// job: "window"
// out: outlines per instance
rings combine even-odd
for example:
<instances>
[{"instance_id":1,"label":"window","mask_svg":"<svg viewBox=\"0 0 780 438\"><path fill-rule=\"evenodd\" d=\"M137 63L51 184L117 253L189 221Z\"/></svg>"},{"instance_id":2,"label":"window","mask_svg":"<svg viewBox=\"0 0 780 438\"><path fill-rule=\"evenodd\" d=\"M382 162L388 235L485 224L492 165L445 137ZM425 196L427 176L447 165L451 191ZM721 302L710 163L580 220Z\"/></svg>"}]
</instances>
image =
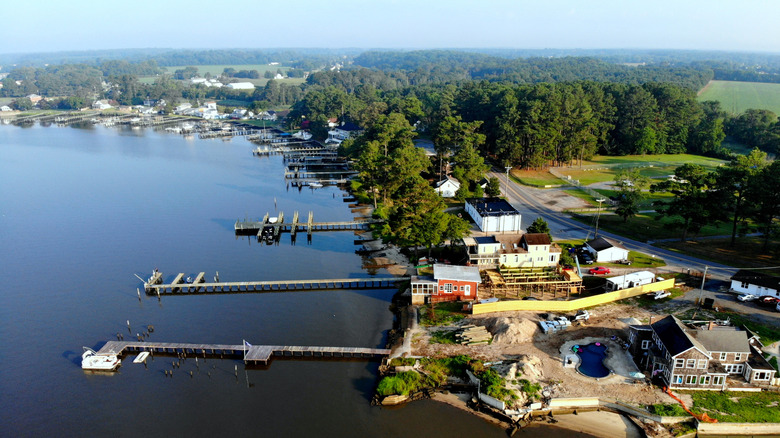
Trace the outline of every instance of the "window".
<instances>
[{"instance_id":1,"label":"window","mask_svg":"<svg viewBox=\"0 0 780 438\"><path fill-rule=\"evenodd\" d=\"M556 257L555 255L551 255L550 258L550 262L554 262L556 261Z\"/></svg>"},{"instance_id":2,"label":"window","mask_svg":"<svg viewBox=\"0 0 780 438\"><path fill-rule=\"evenodd\" d=\"M698 362L698 369L706 369L707 367L707 360L705 359L699 359Z\"/></svg>"},{"instance_id":3,"label":"window","mask_svg":"<svg viewBox=\"0 0 780 438\"><path fill-rule=\"evenodd\" d=\"M749 284L746 282L742 282L741 285L742 288L745 289L749 287Z\"/></svg>"},{"instance_id":4,"label":"window","mask_svg":"<svg viewBox=\"0 0 780 438\"><path fill-rule=\"evenodd\" d=\"M686 384L693 385L695 385L697 381L697 375L689 375L687 376L686 377Z\"/></svg>"},{"instance_id":5,"label":"window","mask_svg":"<svg viewBox=\"0 0 780 438\"><path fill-rule=\"evenodd\" d=\"M736 353L735 356L735 361L737 362L742 361L742 354L740 353Z\"/></svg>"},{"instance_id":6,"label":"window","mask_svg":"<svg viewBox=\"0 0 780 438\"><path fill-rule=\"evenodd\" d=\"M516 263L519 262L519 256L517 255L515 255L515 261Z\"/></svg>"},{"instance_id":7,"label":"window","mask_svg":"<svg viewBox=\"0 0 780 438\"><path fill-rule=\"evenodd\" d=\"M727 353L723 352L721 353L720 354L720 361L724 361L727 360Z\"/></svg>"},{"instance_id":8,"label":"window","mask_svg":"<svg viewBox=\"0 0 780 438\"><path fill-rule=\"evenodd\" d=\"M695 368L696 366L696 360L694 359L688 359L687 362L687 368Z\"/></svg>"},{"instance_id":9,"label":"window","mask_svg":"<svg viewBox=\"0 0 780 438\"><path fill-rule=\"evenodd\" d=\"M675 384L682 384L683 382L683 376L679 375L677 376L675 376L674 381Z\"/></svg>"},{"instance_id":10,"label":"window","mask_svg":"<svg viewBox=\"0 0 780 438\"><path fill-rule=\"evenodd\" d=\"M448 283L447 282L444 286L444 292L447 293L452 293L452 284Z\"/></svg>"},{"instance_id":11,"label":"window","mask_svg":"<svg viewBox=\"0 0 780 438\"><path fill-rule=\"evenodd\" d=\"M712 385L717 386L719 386L723 384L725 376L715 376L713 377L712 378Z\"/></svg>"},{"instance_id":12,"label":"window","mask_svg":"<svg viewBox=\"0 0 780 438\"><path fill-rule=\"evenodd\" d=\"M544 258L543 256L539 256L537 260L541 262L542 260L543 262Z\"/></svg>"},{"instance_id":13,"label":"window","mask_svg":"<svg viewBox=\"0 0 780 438\"><path fill-rule=\"evenodd\" d=\"M677 359L676 358L674 367L676 368L680 368L684 367L684 359Z\"/></svg>"},{"instance_id":14,"label":"window","mask_svg":"<svg viewBox=\"0 0 780 438\"><path fill-rule=\"evenodd\" d=\"M461 291L465 291L465 285L461 285L460 288Z\"/></svg>"},{"instance_id":15,"label":"window","mask_svg":"<svg viewBox=\"0 0 780 438\"><path fill-rule=\"evenodd\" d=\"M770 377L770 373L765 371L757 371L754 376L754 380L769 380Z\"/></svg>"},{"instance_id":16,"label":"window","mask_svg":"<svg viewBox=\"0 0 780 438\"><path fill-rule=\"evenodd\" d=\"M699 384L702 385L709 385L710 381L710 376L706 375L702 375L700 378Z\"/></svg>"},{"instance_id":17,"label":"window","mask_svg":"<svg viewBox=\"0 0 780 438\"><path fill-rule=\"evenodd\" d=\"M650 340L643 340L641 345L641 349L645 350L650 348L651 342Z\"/></svg>"},{"instance_id":18,"label":"window","mask_svg":"<svg viewBox=\"0 0 780 438\"><path fill-rule=\"evenodd\" d=\"M744 368L744 364L726 364L725 367L727 373L731 374L735 374L740 373L742 372Z\"/></svg>"}]
</instances>

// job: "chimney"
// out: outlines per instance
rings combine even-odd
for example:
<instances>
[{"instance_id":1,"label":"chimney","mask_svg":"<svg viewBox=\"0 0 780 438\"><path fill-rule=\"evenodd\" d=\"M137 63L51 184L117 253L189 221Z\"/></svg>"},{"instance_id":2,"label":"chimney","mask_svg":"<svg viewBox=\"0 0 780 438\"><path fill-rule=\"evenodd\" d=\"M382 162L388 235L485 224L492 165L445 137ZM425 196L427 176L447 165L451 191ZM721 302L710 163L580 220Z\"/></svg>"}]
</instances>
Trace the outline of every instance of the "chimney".
<instances>
[{"instance_id":1,"label":"chimney","mask_svg":"<svg viewBox=\"0 0 780 438\"><path fill-rule=\"evenodd\" d=\"M716 325L717 324L713 321L711 321L708 323L707 330L712 330Z\"/></svg>"}]
</instances>

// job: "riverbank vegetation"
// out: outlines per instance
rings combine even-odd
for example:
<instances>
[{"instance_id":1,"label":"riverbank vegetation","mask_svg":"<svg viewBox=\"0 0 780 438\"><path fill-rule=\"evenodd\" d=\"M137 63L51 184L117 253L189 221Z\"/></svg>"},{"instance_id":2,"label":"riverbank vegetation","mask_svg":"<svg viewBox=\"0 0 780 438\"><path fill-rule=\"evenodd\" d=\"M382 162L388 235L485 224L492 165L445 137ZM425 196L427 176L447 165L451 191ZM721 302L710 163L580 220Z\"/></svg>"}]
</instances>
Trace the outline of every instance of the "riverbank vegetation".
<instances>
[{"instance_id":1,"label":"riverbank vegetation","mask_svg":"<svg viewBox=\"0 0 780 438\"><path fill-rule=\"evenodd\" d=\"M485 365L482 361L463 355L443 358L393 359L389 364L392 369L398 366L407 367L412 366L416 369L402 371L382 378L377 387L377 395L384 397L392 395L410 395L423 390L440 388L448 381L448 377L453 377L464 381L468 379L466 371L470 371L480 382L480 388L481 392L509 404L520 399L522 394L523 399L533 399L539 396L542 387L522 379L516 381L519 389L511 389L507 387L505 378L493 369Z\"/></svg>"}]
</instances>

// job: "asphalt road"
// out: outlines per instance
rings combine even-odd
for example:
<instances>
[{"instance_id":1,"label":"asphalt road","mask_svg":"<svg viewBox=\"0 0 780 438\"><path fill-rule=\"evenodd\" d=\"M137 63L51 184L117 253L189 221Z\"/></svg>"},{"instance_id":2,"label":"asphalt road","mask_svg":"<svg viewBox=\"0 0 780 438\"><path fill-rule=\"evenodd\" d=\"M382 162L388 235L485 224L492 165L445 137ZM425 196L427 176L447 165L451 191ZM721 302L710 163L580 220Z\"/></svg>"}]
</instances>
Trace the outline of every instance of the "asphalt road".
<instances>
[{"instance_id":1,"label":"asphalt road","mask_svg":"<svg viewBox=\"0 0 780 438\"><path fill-rule=\"evenodd\" d=\"M594 237L594 229L570 218L564 213L553 210L544 204L545 190L528 188L510 180L507 185L506 175L493 171L490 176L498 177L504 189L504 193L510 203L521 213L523 225L527 226L538 217L544 218L547 222L554 237L558 239L589 239ZM708 278L726 280L732 276L738 268L720 264L677 253L607 232L599 230L599 236L609 238L620 243L630 250L660 257L665 260L669 268L678 270L687 269L702 271L708 267Z\"/></svg>"}]
</instances>

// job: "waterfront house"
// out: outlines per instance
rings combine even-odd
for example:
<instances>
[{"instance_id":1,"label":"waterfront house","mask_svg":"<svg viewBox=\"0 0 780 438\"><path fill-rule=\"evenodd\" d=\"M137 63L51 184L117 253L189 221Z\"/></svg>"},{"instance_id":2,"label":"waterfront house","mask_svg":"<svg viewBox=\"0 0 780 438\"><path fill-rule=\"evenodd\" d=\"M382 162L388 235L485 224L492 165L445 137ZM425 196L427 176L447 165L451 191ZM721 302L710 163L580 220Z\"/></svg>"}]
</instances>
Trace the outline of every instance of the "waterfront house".
<instances>
[{"instance_id":1,"label":"waterfront house","mask_svg":"<svg viewBox=\"0 0 780 438\"><path fill-rule=\"evenodd\" d=\"M727 326L718 326L712 322L702 327L687 326L672 314L660 320L646 325L634 325L629 327L629 345L635 361L641 368L650 372L652 376L660 379L663 385L676 389L724 390L766 386L770 383L775 371L762 355L755 334L742 328Z\"/></svg>"},{"instance_id":2,"label":"waterfront house","mask_svg":"<svg viewBox=\"0 0 780 438\"><path fill-rule=\"evenodd\" d=\"M521 214L510 204L506 200L498 198L470 198L466 200L465 207L466 212L470 215L481 231L486 232L513 233L521 232Z\"/></svg>"},{"instance_id":3,"label":"waterfront house","mask_svg":"<svg viewBox=\"0 0 780 438\"><path fill-rule=\"evenodd\" d=\"M92 109L103 110L114 108L109 104L107 100L97 100L99 101L95 101L92 105Z\"/></svg>"},{"instance_id":4,"label":"waterfront house","mask_svg":"<svg viewBox=\"0 0 780 438\"><path fill-rule=\"evenodd\" d=\"M12 111L12 110L9 106L5 105L1 106L0 107L0 111L5 112Z\"/></svg>"},{"instance_id":5,"label":"waterfront house","mask_svg":"<svg viewBox=\"0 0 780 438\"><path fill-rule=\"evenodd\" d=\"M764 274L754 271L740 270L731 277L731 290L740 293L749 293L760 297L767 295L780 297L780 277Z\"/></svg>"},{"instance_id":6,"label":"waterfront house","mask_svg":"<svg viewBox=\"0 0 780 438\"><path fill-rule=\"evenodd\" d=\"M596 262L601 263L611 262L628 259L628 249L616 242L605 238L600 237L585 243L585 249L590 252Z\"/></svg>"},{"instance_id":7,"label":"waterfront house","mask_svg":"<svg viewBox=\"0 0 780 438\"><path fill-rule=\"evenodd\" d=\"M483 269L489 269L501 266L512 268L525 268L554 267L558 265L562 251L560 247L552 242L548 234L544 233L528 233L524 234L497 235L469 237L463 239L469 259L469 263Z\"/></svg>"},{"instance_id":8,"label":"waterfront house","mask_svg":"<svg viewBox=\"0 0 780 438\"><path fill-rule=\"evenodd\" d=\"M428 302L461 301L470 301L477 298L478 286L481 282L479 269L475 267L439 264L433 264L433 276L413 276L411 282L412 304L422 304Z\"/></svg>"},{"instance_id":9,"label":"waterfront house","mask_svg":"<svg viewBox=\"0 0 780 438\"><path fill-rule=\"evenodd\" d=\"M443 197L448 198L454 197L456 192L460 187L460 182L456 179L448 175L445 179L436 183L434 190L438 193Z\"/></svg>"},{"instance_id":10,"label":"waterfront house","mask_svg":"<svg viewBox=\"0 0 780 438\"><path fill-rule=\"evenodd\" d=\"M357 137L363 133L363 129L354 124L349 122L343 122L341 125L328 132L328 137L325 142L327 144L335 144L340 145L344 140Z\"/></svg>"}]
</instances>

